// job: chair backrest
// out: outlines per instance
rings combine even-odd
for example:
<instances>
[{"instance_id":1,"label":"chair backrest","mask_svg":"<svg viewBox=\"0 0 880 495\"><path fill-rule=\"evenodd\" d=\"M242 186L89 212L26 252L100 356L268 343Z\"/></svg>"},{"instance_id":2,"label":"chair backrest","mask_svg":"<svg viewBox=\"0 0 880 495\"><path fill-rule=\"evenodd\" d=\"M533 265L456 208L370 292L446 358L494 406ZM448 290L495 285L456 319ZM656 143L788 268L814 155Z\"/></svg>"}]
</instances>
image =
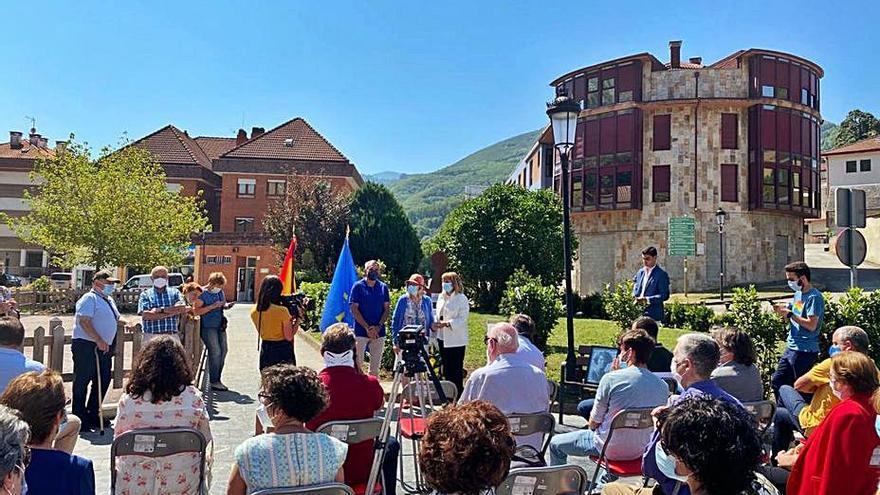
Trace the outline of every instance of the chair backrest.
<instances>
[{"instance_id":1,"label":"chair backrest","mask_svg":"<svg viewBox=\"0 0 880 495\"><path fill-rule=\"evenodd\" d=\"M753 490L756 495L779 495L778 489L764 476L760 473L756 472L755 475L755 480L752 484Z\"/></svg>"},{"instance_id":2,"label":"chair backrest","mask_svg":"<svg viewBox=\"0 0 880 495\"><path fill-rule=\"evenodd\" d=\"M152 458L164 457L180 453L196 453L200 454L199 489L200 493L204 490L206 470L206 454L207 442L203 434L197 430L188 428L168 428L164 429L139 429L125 432L114 440L111 447L111 493L115 493L116 469L116 456L142 456Z\"/></svg>"},{"instance_id":3,"label":"chair backrest","mask_svg":"<svg viewBox=\"0 0 880 495\"><path fill-rule=\"evenodd\" d=\"M411 391L417 405L418 403L419 392L424 393L427 399L429 393L431 400L435 406L443 406L440 402L440 397L431 381L425 387L424 382L419 382L413 381L406 385L401 392L401 396L405 398L409 397ZM441 380L440 385L447 399L455 403L458 397L458 390L453 382L445 380Z\"/></svg>"},{"instance_id":4,"label":"chair backrest","mask_svg":"<svg viewBox=\"0 0 880 495\"><path fill-rule=\"evenodd\" d=\"M558 392L558 384L552 380L548 379L547 381L548 385L548 390L549 402L551 406L556 399Z\"/></svg>"},{"instance_id":5,"label":"chair backrest","mask_svg":"<svg viewBox=\"0 0 880 495\"><path fill-rule=\"evenodd\" d=\"M275 488L261 490L253 493L252 495L354 495L354 491L349 486L339 483L330 483L326 484L297 487Z\"/></svg>"},{"instance_id":6,"label":"chair backrest","mask_svg":"<svg viewBox=\"0 0 880 495\"><path fill-rule=\"evenodd\" d=\"M542 447L540 453L544 455L554 432L555 422L553 415L548 412L543 413L525 414L512 414L507 416L510 426L512 435L516 437L523 436L527 436L539 433L543 434Z\"/></svg>"},{"instance_id":7,"label":"chair backrest","mask_svg":"<svg viewBox=\"0 0 880 495\"><path fill-rule=\"evenodd\" d=\"M669 377L662 377L662 380L667 384L669 391L670 395L674 394L676 393L678 388L678 384L675 378Z\"/></svg>"},{"instance_id":8,"label":"chair backrest","mask_svg":"<svg viewBox=\"0 0 880 495\"><path fill-rule=\"evenodd\" d=\"M519 468L511 470L507 477L495 491L495 495L518 495L522 494L543 495L581 495L587 490L587 475L582 467L571 465L561 465L563 466Z\"/></svg>"},{"instance_id":9,"label":"chair backrest","mask_svg":"<svg viewBox=\"0 0 880 495\"><path fill-rule=\"evenodd\" d=\"M368 419L331 421L323 424L317 428L317 432L326 434L348 444L357 444L369 440L375 440L380 434L383 421L381 418L366 418Z\"/></svg>"},{"instance_id":10,"label":"chair backrest","mask_svg":"<svg viewBox=\"0 0 880 495\"><path fill-rule=\"evenodd\" d=\"M624 429L649 429L654 428L653 416L652 415L653 408L635 408L631 409L625 409L618 412L612 419L606 439L605 443L605 447L611 443L613 434L615 430Z\"/></svg>"},{"instance_id":11,"label":"chair backrest","mask_svg":"<svg viewBox=\"0 0 880 495\"><path fill-rule=\"evenodd\" d=\"M753 417L756 421L760 432L762 435L772 423L775 414L776 406L775 402L767 400L762 401L744 402L743 406Z\"/></svg>"}]
</instances>

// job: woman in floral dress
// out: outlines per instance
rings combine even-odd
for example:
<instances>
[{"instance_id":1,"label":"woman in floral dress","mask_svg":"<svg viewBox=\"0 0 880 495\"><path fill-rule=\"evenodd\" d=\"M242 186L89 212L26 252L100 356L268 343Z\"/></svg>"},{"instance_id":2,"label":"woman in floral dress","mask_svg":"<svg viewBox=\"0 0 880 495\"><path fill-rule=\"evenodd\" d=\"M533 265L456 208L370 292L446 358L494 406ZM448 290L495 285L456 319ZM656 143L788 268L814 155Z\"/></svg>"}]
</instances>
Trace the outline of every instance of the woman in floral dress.
<instances>
[{"instance_id":1,"label":"woman in floral dress","mask_svg":"<svg viewBox=\"0 0 880 495\"><path fill-rule=\"evenodd\" d=\"M207 411L201 394L193 385L193 372L182 346L177 340L166 336L161 336L150 341L135 359L130 379L119 402L114 433L117 437L130 430L153 428L192 428L201 432L209 443L212 439ZM156 459L140 456L122 456L117 459L117 480L116 493L122 495L198 495L200 456L196 453L182 453ZM210 455L206 466L210 473Z\"/></svg>"}]
</instances>

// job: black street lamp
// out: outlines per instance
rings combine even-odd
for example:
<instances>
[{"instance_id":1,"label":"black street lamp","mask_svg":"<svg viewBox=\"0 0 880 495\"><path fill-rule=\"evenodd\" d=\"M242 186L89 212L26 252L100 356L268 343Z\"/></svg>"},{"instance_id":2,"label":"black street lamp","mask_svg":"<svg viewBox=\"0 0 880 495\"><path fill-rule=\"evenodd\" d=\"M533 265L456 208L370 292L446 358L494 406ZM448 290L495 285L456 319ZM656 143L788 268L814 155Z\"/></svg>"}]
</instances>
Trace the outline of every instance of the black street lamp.
<instances>
[{"instance_id":1,"label":"black street lamp","mask_svg":"<svg viewBox=\"0 0 880 495\"><path fill-rule=\"evenodd\" d=\"M578 117L581 110L579 103L567 95L564 89L559 89L555 100L547 104L547 114L550 119L553 132L555 146L561 157L561 192L563 204L563 224L565 276L565 294L567 341L567 355L565 365L565 376L570 377L574 376L576 361L574 350L574 340L572 290L571 283L572 261L570 227L569 152L574 147L576 130Z\"/></svg>"},{"instance_id":2,"label":"black street lamp","mask_svg":"<svg viewBox=\"0 0 880 495\"><path fill-rule=\"evenodd\" d=\"M720 300L724 301L724 277L725 267L724 244L724 229L727 215L729 214L719 206L715 213L718 228L720 251Z\"/></svg>"}]
</instances>

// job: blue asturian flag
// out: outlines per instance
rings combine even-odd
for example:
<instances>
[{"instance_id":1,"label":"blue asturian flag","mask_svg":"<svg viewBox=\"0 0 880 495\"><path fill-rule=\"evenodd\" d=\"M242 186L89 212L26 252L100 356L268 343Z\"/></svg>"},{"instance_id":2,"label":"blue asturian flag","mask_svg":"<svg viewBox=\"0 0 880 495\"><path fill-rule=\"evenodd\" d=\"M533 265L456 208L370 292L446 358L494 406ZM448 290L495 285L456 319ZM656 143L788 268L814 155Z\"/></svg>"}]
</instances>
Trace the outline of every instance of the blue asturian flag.
<instances>
[{"instance_id":1,"label":"blue asturian flag","mask_svg":"<svg viewBox=\"0 0 880 495\"><path fill-rule=\"evenodd\" d=\"M354 319L350 309L350 290L359 279L350 250L347 236L340 253L324 308L320 324L321 333L331 325L340 322L344 322L353 327Z\"/></svg>"}]
</instances>

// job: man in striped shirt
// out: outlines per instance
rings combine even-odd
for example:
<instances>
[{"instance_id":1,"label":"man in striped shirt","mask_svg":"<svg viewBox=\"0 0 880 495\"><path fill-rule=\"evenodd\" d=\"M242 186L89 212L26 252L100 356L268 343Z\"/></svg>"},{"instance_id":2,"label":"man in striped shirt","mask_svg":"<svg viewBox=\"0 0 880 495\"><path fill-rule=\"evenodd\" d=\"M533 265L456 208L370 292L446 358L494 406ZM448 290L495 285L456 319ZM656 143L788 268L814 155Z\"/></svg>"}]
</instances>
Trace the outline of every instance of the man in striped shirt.
<instances>
[{"instance_id":1,"label":"man in striped shirt","mask_svg":"<svg viewBox=\"0 0 880 495\"><path fill-rule=\"evenodd\" d=\"M188 307L184 305L179 289L172 287L168 287L168 269L163 266L155 266L151 272L153 287L145 290L140 295L138 305L138 314L142 316L143 339L143 345L158 335L169 335L179 339L178 331L179 316L189 311Z\"/></svg>"}]
</instances>

